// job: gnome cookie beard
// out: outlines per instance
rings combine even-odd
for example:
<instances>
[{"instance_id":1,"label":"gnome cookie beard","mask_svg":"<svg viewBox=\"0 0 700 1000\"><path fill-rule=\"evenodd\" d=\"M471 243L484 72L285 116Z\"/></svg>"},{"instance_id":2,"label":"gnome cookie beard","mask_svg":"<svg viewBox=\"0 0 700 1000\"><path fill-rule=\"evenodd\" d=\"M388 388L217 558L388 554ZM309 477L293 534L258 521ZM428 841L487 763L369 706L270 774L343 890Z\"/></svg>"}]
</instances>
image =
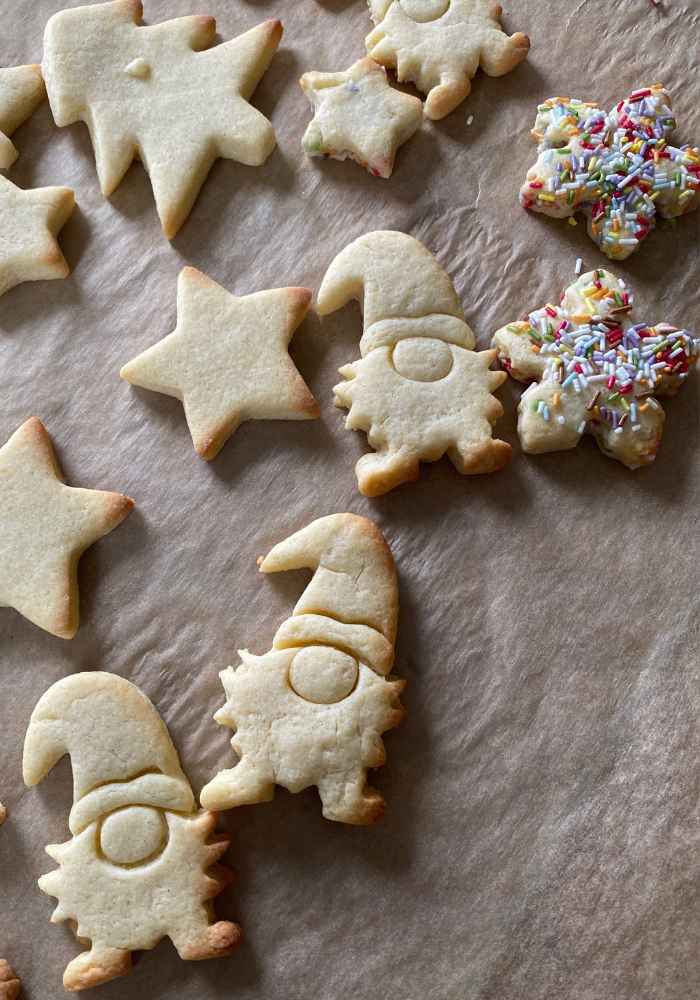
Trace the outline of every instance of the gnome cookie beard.
<instances>
[{"instance_id":1,"label":"gnome cookie beard","mask_svg":"<svg viewBox=\"0 0 700 1000\"><path fill-rule=\"evenodd\" d=\"M259 657L240 650L241 664L220 673L227 701L214 720L237 731L230 743L241 760L234 768L222 771L201 791L202 804L219 810L272 799L276 783L295 793L316 784L326 819L353 824L375 823L384 812L383 796L366 784L366 769L379 767L386 761L381 733L399 724L404 713L398 698L405 682L386 678L393 662L398 606L397 584L393 560L382 534L370 520L351 514L338 514L319 519L274 547L259 567L265 573L311 567L316 572L290 617L278 628L271 651Z\"/></svg>"},{"instance_id":2,"label":"gnome cookie beard","mask_svg":"<svg viewBox=\"0 0 700 1000\"><path fill-rule=\"evenodd\" d=\"M488 473L501 469L511 458L510 444L492 438L492 426L504 410L492 392L505 381L506 373L489 370L496 358L496 351L475 352L475 337L465 320L453 283L431 253L415 238L397 231L378 231L361 236L339 253L328 268L318 295L317 310L322 317L344 306L351 298L360 300L364 316L364 330L360 345L361 359L339 369L346 381L335 387L336 405L348 409L346 428L366 431L369 443L378 453L365 455L355 465L360 493L375 497L418 478L420 461L437 461L446 453L459 473L466 475Z\"/></svg>"},{"instance_id":3,"label":"gnome cookie beard","mask_svg":"<svg viewBox=\"0 0 700 1000\"><path fill-rule=\"evenodd\" d=\"M239 944L240 930L236 924L214 920L211 901L232 880L230 871L216 863L230 843L226 836L212 836L217 816L207 811L195 812L195 800L166 727L150 701L133 684L111 673L78 673L56 683L43 695L32 714L24 745L23 773L26 785L37 784L66 752L72 756L75 801L69 819L72 840L45 848L60 867L39 879L40 889L59 900L51 922L74 921L76 937L90 943L89 949L69 963L64 974L64 987L71 991L85 990L131 971L131 951L152 949L165 936L170 937L182 959L216 958L229 954Z\"/></svg>"}]
</instances>

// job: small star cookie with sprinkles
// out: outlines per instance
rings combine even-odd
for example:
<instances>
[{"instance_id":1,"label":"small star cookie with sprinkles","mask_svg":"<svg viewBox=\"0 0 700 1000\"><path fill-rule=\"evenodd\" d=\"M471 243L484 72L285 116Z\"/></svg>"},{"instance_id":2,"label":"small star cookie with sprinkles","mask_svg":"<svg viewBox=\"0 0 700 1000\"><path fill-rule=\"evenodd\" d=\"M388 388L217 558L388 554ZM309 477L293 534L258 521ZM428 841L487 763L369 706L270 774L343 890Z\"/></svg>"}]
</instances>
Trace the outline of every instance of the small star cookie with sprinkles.
<instances>
[{"instance_id":1,"label":"small star cookie with sprinkles","mask_svg":"<svg viewBox=\"0 0 700 1000\"><path fill-rule=\"evenodd\" d=\"M33 417L19 427L0 451L0 606L13 608L34 624L56 636L70 640L78 629L78 602L77 563L84 550L119 525L133 508L133 500L118 493L70 487L64 483L49 436L41 421Z\"/></svg>"},{"instance_id":2,"label":"small star cookie with sprinkles","mask_svg":"<svg viewBox=\"0 0 700 1000\"><path fill-rule=\"evenodd\" d=\"M64 278L70 273L70 269L56 241L56 237L72 213L75 203L73 190L62 187L52 187L22 190L0 175L0 296L21 282Z\"/></svg>"},{"instance_id":3,"label":"small star cookie with sprinkles","mask_svg":"<svg viewBox=\"0 0 700 1000\"><path fill-rule=\"evenodd\" d=\"M117 188L135 157L139 157L149 174L164 234L171 240L187 218L214 161L221 156L254 167L263 164L276 145L271 123L247 102L275 55L283 31L279 20L268 20L227 43L215 45L216 23L213 17L190 15L147 26L141 26L142 6L140 0L114 0L107 2L65 10L50 17L45 30L43 67L49 99L57 126L66 126L83 119L90 130L102 192L107 197Z\"/></svg>"},{"instance_id":4,"label":"small star cookie with sprinkles","mask_svg":"<svg viewBox=\"0 0 700 1000\"><path fill-rule=\"evenodd\" d=\"M370 14L376 26L366 39L366 47L372 59L396 71L398 80L411 82L428 95L425 105L425 115L432 120L442 119L457 107L470 93L472 80L480 66L488 76L504 76L526 58L530 47L529 37L519 32L509 37L499 24L503 8L492 0L369 0Z\"/></svg>"},{"instance_id":5,"label":"small star cookie with sprinkles","mask_svg":"<svg viewBox=\"0 0 700 1000\"><path fill-rule=\"evenodd\" d=\"M315 114L305 133L302 144L305 152L312 157L324 156L340 160L351 158L375 177L389 178L392 172L397 149L413 135L421 125L423 116L421 100L402 93L390 87L385 69L370 58L362 58L346 71L334 73L310 72L303 75L299 83L315 109Z\"/></svg>"},{"instance_id":6,"label":"small star cookie with sprinkles","mask_svg":"<svg viewBox=\"0 0 700 1000\"><path fill-rule=\"evenodd\" d=\"M315 419L320 415L318 405L289 356L288 344L307 312L311 299L310 290L294 287L268 290L239 297L232 294L197 269L188 266L179 273L177 296L177 326L173 332L124 366L119 375L133 385L172 396L182 401L195 449L203 459L212 460L242 421L256 419L298 420Z\"/></svg>"},{"instance_id":7,"label":"small star cookie with sprinkles","mask_svg":"<svg viewBox=\"0 0 700 1000\"><path fill-rule=\"evenodd\" d=\"M676 218L700 206L700 149L689 145L674 146L669 139L677 126L669 95L661 84L636 90L607 114L594 103L563 97L551 98L540 105L532 135L539 143L537 160L519 194L524 208L556 218L571 218L580 211L587 216L589 236L609 259L623 260L636 251L654 226L657 214L664 218Z\"/></svg>"},{"instance_id":8,"label":"small star cookie with sprinkles","mask_svg":"<svg viewBox=\"0 0 700 1000\"><path fill-rule=\"evenodd\" d=\"M13 165L19 154L9 137L33 112L46 96L40 65L25 65L0 69L0 169L6 169Z\"/></svg>"},{"instance_id":9,"label":"small star cookie with sprinkles","mask_svg":"<svg viewBox=\"0 0 700 1000\"><path fill-rule=\"evenodd\" d=\"M666 414L655 397L675 396L695 367L700 350L700 342L687 331L664 323L631 325L633 298L624 281L601 269L582 276L564 292L559 306L549 304L498 330L492 339L502 365L519 381L532 383L520 397L518 431L524 452L535 454L575 448L584 433L592 434L603 453L632 469L652 463L660 445Z\"/></svg>"}]
</instances>

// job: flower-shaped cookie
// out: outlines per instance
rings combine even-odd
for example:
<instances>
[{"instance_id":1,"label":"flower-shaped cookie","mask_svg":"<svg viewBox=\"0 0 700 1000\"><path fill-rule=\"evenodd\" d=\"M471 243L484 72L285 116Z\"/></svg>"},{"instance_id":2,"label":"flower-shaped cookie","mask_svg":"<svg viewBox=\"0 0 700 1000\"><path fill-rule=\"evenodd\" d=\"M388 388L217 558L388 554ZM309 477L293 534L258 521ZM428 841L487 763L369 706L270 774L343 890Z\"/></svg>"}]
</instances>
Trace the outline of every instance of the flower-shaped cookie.
<instances>
[{"instance_id":1,"label":"flower-shaped cookie","mask_svg":"<svg viewBox=\"0 0 700 1000\"><path fill-rule=\"evenodd\" d=\"M700 206L700 149L686 145L678 147L670 144L670 137L676 126L669 96L661 84L635 91L607 114L595 104L569 98L554 97L540 105L532 134L539 142L539 156L520 192L520 201L525 208L557 218L568 218L580 211L587 215L589 236L610 259L622 260L634 252L654 226L657 213L664 218L676 218Z\"/></svg>"},{"instance_id":2,"label":"flower-shaped cookie","mask_svg":"<svg viewBox=\"0 0 700 1000\"><path fill-rule=\"evenodd\" d=\"M299 83L316 110L304 136L303 147L308 156L325 156L340 160L350 157L375 176L387 178L391 175L397 149L414 134L421 125L423 115L421 100L393 89L388 82L385 69L369 57L355 63L347 71L334 73L310 72L303 75Z\"/></svg>"},{"instance_id":3,"label":"flower-shaped cookie","mask_svg":"<svg viewBox=\"0 0 700 1000\"><path fill-rule=\"evenodd\" d=\"M538 453L575 448L584 432L592 434L603 452L632 469L653 462L661 440L665 415L655 396L672 396L682 387L698 356L700 343L687 331L662 323L652 326L630 323L633 298L623 281L604 269L585 274L566 290L558 307L550 304L529 314L527 318L499 329L492 340L502 363L515 379L534 382L522 395L519 407L518 429L524 452Z\"/></svg>"},{"instance_id":4,"label":"flower-shaped cookie","mask_svg":"<svg viewBox=\"0 0 700 1000\"><path fill-rule=\"evenodd\" d=\"M367 52L376 61L395 70L399 81L410 81L428 95L424 111L428 118L436 120L443 118L456 108L470 93L472 80L480 66L490 76L500 76L509 72L527 56L530 45L529 37L519 32L509 37L500 26L501 6L491 0L369 0L370 14L376 26L366 39Z\"/></svg>"}]
</instances>

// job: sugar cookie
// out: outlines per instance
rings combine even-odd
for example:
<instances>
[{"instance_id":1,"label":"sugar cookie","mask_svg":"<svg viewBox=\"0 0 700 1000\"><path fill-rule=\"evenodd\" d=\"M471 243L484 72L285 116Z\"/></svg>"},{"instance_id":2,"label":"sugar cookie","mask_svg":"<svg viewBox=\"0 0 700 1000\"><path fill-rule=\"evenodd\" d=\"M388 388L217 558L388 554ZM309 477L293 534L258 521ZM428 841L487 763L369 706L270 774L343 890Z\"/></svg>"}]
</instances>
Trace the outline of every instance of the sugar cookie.
<instances>
[{"instance_id":1,"label":"sugar cookie","mask_svg":"<svg viewBox=\"0 0 700 1000\"><path fill-rule=\"evenodd\" d=\"M0 507L4 515L0 519L0 606L9 606L46 631L63 638L73 638L78 628L77 563L84 550L119 525L133 508L133 500L120 494L70 487L64 484L49 436L40 420L34 417L24 422L0 450Z\"/></svg>"},{"instance_id":2,"label":"sugar cookie","mask_svg":"<svg viewBox=\"0 0 700 1000\"><path fill-rule=\"evenodd\" d=\"M10 140L12 134L33 112L44 99L46 93L40 65L25 65L0 69L0 169L8 169L18 157L18 151Z\"/></svg>"},{"instance_id":3,"label":"sugar cookie","mask_svg":"<svg viewBox=\"0 0 700 1000\"><path fill-rule=\"evenodd\" d=\"M365 58L355 63L346 71L333 73L310 72L303 75L299 83L313 105L315 114L303 137L303 148L310 157L325 156L340 160L351 158L374 176L388 178L392 173L397 149L413 135L421 125L423 114L420 100L395 90L389 85L385 69L371 59Z\"/></svg>"},{"instance_id":4,"label":"sugar cookie","mask_svg":"<svg viewBox=\"0 0 700 1000\"><path fill-rule=\"evenodd\" d=\"M178 320L175 331L124 366L119 375L131 384L179 398L183 403L186 417L196 451L203 459L213 459L242 421L256 419L301 420L319 417L318 405L289 356L288 343L307 312L312 292L303 288L284 288L264 291L240 297L233 295L195 268L185 267L178 278L177 304Z\"/></svg>"},{"instance_id":5,"label":"sugar cookie","mask_svg":"<svg viewBox=\"0 0 700 1000\"><path fill-rule=\"evenodd\" d=\"M283 33L279 20L268 20L233 40L211 47L216 35L216 21L210 17L193 15L141 27L142 5L140 0L114 0L104 3L64 10L50 18L45 30L43 72L56 125L65 126L83 119L90 130L101 188L106 197L116 189L137 155L149 173L159 216L166 237L173 238L189 214L214 161L221 156L249 165L261 165L273 150L276 141L270 122L247 102L270 63Z\"/></svg>"},{"instance_id":6,"label":"sugar cookie","mask_svg":"<svg viewBox=\"0 0 700 1000\"><path fill-rule=\"evenodd\" d=\"M367 432L368 442L378 453L362 456L356 467L360 491L369 497L383 494L400 484L418 479L420 461L436 461L446 453L460 474L490 473L501 468L510 460L511 446L492 437L492 426L503 410L491 392L505 381L505 373L488 370L497 356L494 351L474 352L475 337L466 323L452 282L430 252L413 237L394 231L379 231L359 237L331 262L318 295L317 310L323 317L356 298L363 303L364 331L360 344L361 359L339 370L346 381L335 387L336 405L349 409L346 427Z\"/></svg>"},{"instance_id":7,"label":"sugar cookie","mask_svg":"<svg viewBox=\"0 0 700 1000\"><path fill-rule=\"evenodd\" d=\"M63 187L53 187L23 190L17 187L4 177L0 176L0 296L22 282L64 278L71 272L55 238L72 213L75 203L73 191Z\"/></svg>"},{"instance_id":8,"label":"sugar cookie","mask_svg":"<svg viewBox=\"0 0 700 1000\"><path fill-rule=\"evenodd\" d=\"M493 342L502 363L516 380L534 382L523 394L519 406L518 430L524 451L532 454L574 448L584 433L592 434L603 452L633 470L654 461L661 440L665 415L655 396L675 396L693 370L700 350L700 343L688 332L663 323L652 326L631 323L633 297L625 282L604 269L585 274L566 290L558 307L550 304L529 314L525 320L509 324L496 332Z\"/></svg>"},{"instance_id":9,"label":"sugar cookie","mask_svg":"<svg viewBox=\"0 0 700 1000\"><path fill-rule=\"evenodd\" d=\"M0 1000L17 1000L20 994L21 986L20 981L15 975L12 969L7 961L0 959Z\"/></svg>"},{"instance_id":10,"label":"sugar cookie","mask_svg":"<svg viewBox=\"0 0 700 1000\"><path fill-rule=\"evenodd\" d=\"M88 943L89 949L71 961L64 972L64 987L75 991L90 988L131 971L131 951L153 949L163 937L170 937L181 958L191 960L227 956L239 944L240 928L226 921L215 922L210 901L230 882L230 871L215 863L228 848L229 837L212 835L217 816L196 809L195 800L166 727L152 703L133 684L111 673L77 673L55 683L42 697L32 713L24 744L23 772L26 785L35 786L66 753L72 757L74 801L69 820L71 841L45 848L60 867L39 879L40 889L58 900L51 922L74 921L76 936Z\"/></svg>"},{"instance_id":11,"label":"sugar cookie","mask_svg":"<svg viewBox=\"0 0 700 1000\"><path fill-rule=\"evenodd\" d=\"M537 163L529 170L520 194L521 204L527 209L556 218L570 218L580 211L586 216L589 236L609 259L623 260L636 251L655 225L657 213L664 218L676 218L700 206L700 148L687 146L677 147L669 142L676 125L669 96L661 84L633 92L607 114L594 104L564 97L551 98L540 105L532 134L539 142Z\"/></svg>"},{"instance_id":12,"label":"sugar cookie","mask_svg":"<svg viewBox=\"0 0 700 1000\"><path fill-rule=\"evenodd\" d=\"M480 66L487 75L496 77L506 74L526 58L530 45L529 37L519 32L509 37L500 25L501 6L491 0L369 0L370 13L376 26L366 39L367 52L378 63L396 69L398 81L410 81L428 95L425 106L425 115L431 119L441 119L455 109L471 92L471 81Z\"/></svg>"},{"instance_id":13,"label":"sugar cookie","mask_svg":"<svg viewBox=\"0 0 700 1000\"><path fill-rule=\"evenodd\" d=\"M278 629L270 651L259 657L242 649L240 666L222 671L220 676L228 699L214 720L236 731L230 743L241 760L233 769L220 771L201 793L202 805L219 810L272 799L275 783L295 792L317 785L326 819L361 825L377 821L384 811L384 798L366 783L367 769L381 766L386 759L381 733L399 724L404 714L398 698L405 682L387 679L393 663L398 607L398 592L393 558L380 531L370 520L351 514L338 514L320 518L274 547L259 566L264 573L311 567L316 572L290 617Z\"/></svg>"}]
</instances>

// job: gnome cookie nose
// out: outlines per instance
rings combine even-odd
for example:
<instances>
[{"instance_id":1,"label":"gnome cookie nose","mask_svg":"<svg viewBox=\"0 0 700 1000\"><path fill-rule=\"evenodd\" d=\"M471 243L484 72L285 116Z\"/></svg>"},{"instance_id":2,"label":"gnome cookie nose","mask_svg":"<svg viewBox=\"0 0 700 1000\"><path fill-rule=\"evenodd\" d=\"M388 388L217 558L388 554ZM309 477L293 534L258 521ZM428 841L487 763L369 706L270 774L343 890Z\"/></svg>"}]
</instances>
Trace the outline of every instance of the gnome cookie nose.
<instances>
[{"instance_id":1,"label":"gnome cookie nose","mask_svg":"<svg viewBox=\"0 0 700 1000\"><path fill-rule=\"evenodd\" d=\"M358 677L358 663L353 657L332 647L313 646L302 649L294 658L289 669L289 681L295 692L303 699L318 704L332 704L342 701L354 690Z\"/></svg>"},{"instance_id":2,"label":"gnome cookie nose","mask_svg":"<svg viewBox=\"0 0 700 1000\"><path fill-rule=\"evenodd\" d=\"M116 811L105 818L102 824L100 834L100 846L105 857L113 863L119 865L132 865L150 859L164 848L167 842L167 826L161 812L154 808L145 806L137 807L132 806Z\"/></svg>"},{"instance_id":3,"label":"gnome cookie nose","mask_svg":"<svg viewBox=\"0 0 700 1000\"><path fill-rule=\"evenodd\" d=\"M450 4L450 0L400 0L400 4L402 9L410 19L416 22L429 22L437 19L448 11Z\"/></svg>"},{"instance_id":4,"label":"gnome cookie nose","mask_svg":"<svg viewBox=\"0 0 700 1000\"><path fill-rule=\"evenodd\" d=\"M436 382L447 376L453 367L453 355L448 344L440 340L427 340L412 338L407 340L400 341L395 347L393 355L393 364L397 373L406 379L422 382Z\"/></svg>"}]
</instances>

